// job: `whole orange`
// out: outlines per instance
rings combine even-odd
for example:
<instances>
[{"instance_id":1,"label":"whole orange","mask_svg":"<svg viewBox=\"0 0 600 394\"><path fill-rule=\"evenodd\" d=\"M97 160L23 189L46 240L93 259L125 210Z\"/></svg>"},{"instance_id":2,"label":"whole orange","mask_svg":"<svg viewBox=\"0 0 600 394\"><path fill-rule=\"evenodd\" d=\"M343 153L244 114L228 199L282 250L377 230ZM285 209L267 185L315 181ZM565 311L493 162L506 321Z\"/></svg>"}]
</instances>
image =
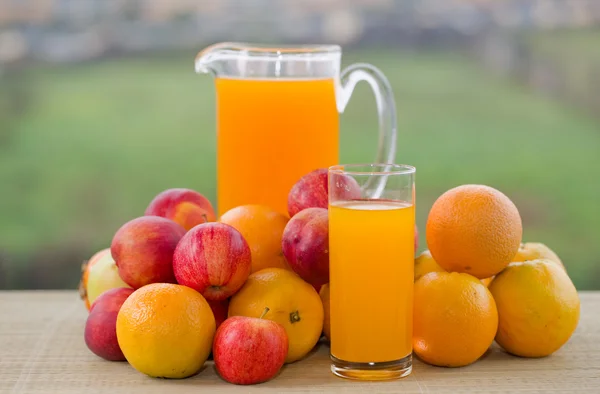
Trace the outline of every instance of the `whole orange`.
<instances>
[{"instance_id":1,"label":"whole orange","mask_svg":"<svg viewBox=\"0 0 600 394\"><path fill-rule=\"evenodd\" d=\"M473 363L483 355L493 342L498 325L498 315L495 303L491 293L481 281L470 275L462 273L433 272L423 276L414 285L413 349L417 356L426 363L438 366L459 367Z\"/></svg>"},{"instance_id":2,"label":"whole orange","mask_svg":"<svg viewBox=\"0 0 600 394\"><path fill-rule=\"evenodd\" d=\"M429 250L425 250L415 258L414 271L414 281L416 281L421 277L431 272L447 272L435 262ZM493 277L485 278L480 280L484 285L488 286L491 281L492 281Z\"/></svg>"},{"instance_id":3,"label":"whole orange","mask_svg":"<svg viewBox=\"0 0 600 394\"><path fill-rule=\"evenodd\" d=\"M498 308L499 326L495 341L508 352L523 357L542 357L552 354L567 342L578 325L580 313L580 302L576 288L562 267L550 260L535 260L518 263L512 263L493 280L490 287Z\"/></svg>"},{"instance_id":4,"label":"whole orange","mask_svg":"<svg viewBox=\"0 0 600 394\"><path fill-rule=\"evenodd\" d=\"M137 370L152 377L183 378L193 375L199 371L209 356L216 327L213 313L208 303L201 294L192 289L182 285L162 283L154 283L139 288L126 299L118 313L116 325L118 343L128 362Z\"/></svg>"},{"instance_id":5,"label":"whole orange","mask_svg":"<svg viewBox=\"0 0 600 394\"><path fill-rule=\"evenodd\" d=\"M439 266L433 258L429 250L425 250L416 257L414 263L414 281L416 281L423 276L431 272L446 272L443 268Z\"/></svg>"},{"instance_id":6,"label":"whole orange","mask_svg":"<svg viewBox=\"0 0 600 394\"><path fill-rule=\"evenodd\" d=\"M266 268L250 275L243 287L230 300L228 317L237 316L260 317L267 306L270 310L264 317L264 319L272 320L282 325L285 329L288 336L288 352L285 362L290 363L302 358L312 350L322 334L324 314L322 302L314 287L301 279L297 274L289 270L278 268Z\"/></svg>"},{"instance_id":7,"label":"whole orange","mask_svg":"<svg viewBox=\"0 0 600 394\"><path fill-rule=\"evenodd\" d=\"M555 252L543 243L535 242L528 242L520 245L520 246L516 254L510 262L521 262L540 259L544 259L552 261L560 265L564 269L564 265L561 260Z\"/></svg>"},{"instance_id":8,"label":"whole orange","mask_svg":"<svg viewBox=\"0 0 600 394\"><path fill-rule=\"evenodd\" d=\"M468 273L480 279L491 277L504 269L511 261L517 252L522 238L522 222L517 208L508 197L496 189L482 185L463 185L447 191L436 200L429 213L426 229L426 237L429 249L436 262L447 271Z\"/></svg>"},{"instance_id":9,"label":"whole orange","mask_svg":"<svg viewBox=\"0 0 600 394\"><path fill-rule=\"evenodd\" d=\"M251 250L252 260L252 273L265 268L282 268L289 269L288 265L282 251L282 238L284 230L289 218L275 210L263 205L243 205L232 209L223 214L220 219L220 222L230 225L238 230L246 240Z\"/></svg>"}]
</instances>

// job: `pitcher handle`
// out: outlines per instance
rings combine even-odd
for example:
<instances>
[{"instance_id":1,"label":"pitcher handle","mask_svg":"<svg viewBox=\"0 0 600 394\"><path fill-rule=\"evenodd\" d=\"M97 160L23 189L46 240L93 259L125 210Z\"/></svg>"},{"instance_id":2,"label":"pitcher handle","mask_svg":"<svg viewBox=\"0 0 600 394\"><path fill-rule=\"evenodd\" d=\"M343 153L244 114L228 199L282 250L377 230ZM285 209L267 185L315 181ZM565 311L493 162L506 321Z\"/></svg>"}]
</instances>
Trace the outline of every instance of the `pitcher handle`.
<instances>
[{"instance_id":1,"label":"pitcher handle","mask_svg":"<svg viewBox=\"0 0 600 394\"><path fill-rule=\"evenodd\" d=\"M364 63L357 63L349 66L342 71L340 77L340 92L337 99L338 113L343 113L349 101L356 84L361 81L367 82L371 87L375 97L378 114L379 129L378 150L374 163L394 164L396 156L397 134L397 121L395 101L389 81L379 69L372 65ZM380 182L374 191L373 198L379 198L384 188L387 177L377 177ZM363 188L372 187L370 180Z\"/></svg>"}]
</instances>

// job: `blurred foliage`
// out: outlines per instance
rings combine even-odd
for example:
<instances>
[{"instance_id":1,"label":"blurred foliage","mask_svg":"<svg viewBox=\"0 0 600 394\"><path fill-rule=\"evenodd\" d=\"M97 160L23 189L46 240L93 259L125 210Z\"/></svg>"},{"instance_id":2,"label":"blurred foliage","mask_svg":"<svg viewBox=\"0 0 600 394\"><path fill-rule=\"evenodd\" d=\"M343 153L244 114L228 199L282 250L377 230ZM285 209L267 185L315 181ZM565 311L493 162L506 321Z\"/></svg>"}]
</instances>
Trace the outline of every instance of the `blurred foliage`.
<instances>
[{"instance_id":1,"label":"blurred foliage","mask_svg":"<svg viewBox=\"0 0 600 394\"><path fill-rule=\"evenodd\" d=\"M0 286L12 288L76 288L81 262L97 250L108 246L115 231L123 222L140 215L155 194L169 187L187 187L196 189L215 201L215 108L214 89L210 77L193 74L193 53L115 59L58 68L36 67L23 70L17 78L27 82L33 98L28 109L13 120L10 146L0 152L0 218ZM526 90L513 81L493 76L467 59L451 53L422 53L372 49L344 53L343 62L368 61L378 66L388 76L396 94L399 118L398 162L417 166L417 222L421 230L421 249L425 249L425 224L428 211L436 197L451 187L466 183L482 183L501 189L517 204L524 220L524 240L545 242L559 254L579 289L600 289L600 245L597 241L599 183L595 181L600 165L600 127L598 121L582 112ZM341 119L341 161L346 162L371 161L377 145L375 103L367 86L360 85Z\"/></svg>"}]
</instances>

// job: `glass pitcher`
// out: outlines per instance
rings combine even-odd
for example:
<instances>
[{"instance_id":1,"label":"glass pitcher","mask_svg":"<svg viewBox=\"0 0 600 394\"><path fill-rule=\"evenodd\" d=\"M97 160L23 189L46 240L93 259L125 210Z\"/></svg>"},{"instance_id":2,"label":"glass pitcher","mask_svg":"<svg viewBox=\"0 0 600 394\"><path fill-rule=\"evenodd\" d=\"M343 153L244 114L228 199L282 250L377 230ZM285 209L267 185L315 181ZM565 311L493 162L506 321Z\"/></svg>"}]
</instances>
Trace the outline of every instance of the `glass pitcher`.
<instances>
[{"instance_id":1,"label":"glass pitcher","mask_svg":"<svg viewBox=\"0 0 600 394\"><path fill-rule=\"evenodd\" d=\"M236 206L248 204L263 204L287 215L287 197L291 188L303 175L318 168L326 168L339 163L339 114L343 112L358 81L367 81L375 95L379 120L379 141L375 163L394 163L396 147L396 117L394 97L388 79L375 67L368 64L354 64L340 72L341 48L335 45L315 46L277 47L240 43L219 43L200 51L195 60L196 73L209 73L215 76L217 105L217 205L219 215Z\"/></svg>"}]
</instances>

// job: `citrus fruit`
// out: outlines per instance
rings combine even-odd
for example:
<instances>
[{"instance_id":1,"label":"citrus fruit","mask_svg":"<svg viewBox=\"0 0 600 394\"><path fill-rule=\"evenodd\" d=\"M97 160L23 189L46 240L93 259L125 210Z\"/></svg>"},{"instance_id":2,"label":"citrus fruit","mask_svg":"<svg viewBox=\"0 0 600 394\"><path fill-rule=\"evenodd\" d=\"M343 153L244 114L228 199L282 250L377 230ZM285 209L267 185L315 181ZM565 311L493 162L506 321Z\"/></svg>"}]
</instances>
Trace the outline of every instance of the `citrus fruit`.
<instances>
[{"instance_id":1,"label":"citrus fruit","mask_svg":"<svg viewBox=\"0 0 600 394\"><path fill-rule=\"evenodd\" d=\"M135 369L152 377L183 378L193 375L201 369L210 352L215 331L215 320L209 304L198 292L181 285L162 283L156 283L143 286L130 295L121 308L118 314L116 326L118 343L127 360Z\"/></svg>"},{"instance_id":2,"label":"citrus fruit","mask_svg":"<svg viewBox=\"0 0 600 394\"><path fill-rule=\"evenodd\" d=\"M330 339L330 289L329 284L324 284L320 289L319 293L323 306L324 313L323 332L328 339Z\"/></svg>"},{"instance_id":3,"label":"citrus fruit","mask_svg":"<svg viewBox=\"0 0 600 394\"><path fill-rule=\"evenodd\" d=\"M292 271L279 268L266 268L250 275L243 287L231 298L228 316L238 316L259 317L267 306L270 311L263 318L277 322L284 327L288 336L289 346L286 363L298 360L305 356L316 344L322 334L324 314L322 302L316 290Z\"/></svg>"},{"instance_id":4,"label":"citrus fruit","mask_svg":"<svg viewBox=\"0 0 600 394\"><path fill-rule=\"evenodd\" d=\"M513 257L512 262L522 262L532 260L542 259L546 259L557 263L564 268L564 266L562 262L555 252L550 249L549 247L542 243L530 242L526 243L522 243L519 248L515 256Z\"/></svg>"},{"instance_id":5,"label":"citrus fruit","mask_svg":"<svg viewBox=\"0 0 600 394\"><path fill-rule=\"evenodd\" d=\"M522 223L518 210L509 198L496 189L482 185L464 185L452 189L441 195L433 205L428 217L426 229L426 237L429 249L436 262L447 271L468 273L480 279L491 277L506 267L517 252L522 238Z\"/></svg>"},{"instance_id":6,"label":"citrus fruit","mask_svg":"<svg viewBox=\"0 0 600 394\"><path fill-rule=\"evenodd\" d=\"M542 357L552 354L567 342L577 327L580 314L580 302L576 289L565 271L554 262L547 260L535 260L519 263L511 263L503 272L496 276L490 286L490 290L497 304L499 319L499 326L495 341L509 353L524 357Z\"/></svg>"},{"instance_id":7,"label":"citrus fruit","mask_svg":"<svg viewBox=\"0 0 600 394\"><path fill-rule=\"evenodd\" d=\"M414 267L414 279L415 281L424 275L431 272L446 272L443 268L439 266L433 258L429 250L426 250L421 253L415 258Z\"/></svg>"},{"instance_id":8,"label":"citrus fruit","mask_svg":"<svg viewBox=\"0 0 600 394\"><path fill-rule=\"evenodd\" d=\"M457 367L468 365L480 358L492 344L498 325L498 316L494 300L489 290L476 278L468 274L460 273L434 272L421 277L415 284L414 291L413 347L417 356L426 363L438 366Z\"/></svg>"},{"instance_id":9,"label":"citrus fruit","mask_svg":"<svg viewBox=\"0 0 600 394\"><path fill-rule=\"evenodd\" d=\"M421 277L431 272L447 272L435 262L429 250L425 250L415 259L414 274L414 281L416 281ZM481 279L481 282L487 287L494 277L492 277Z\"/></svg>"},{"instance_id":10,"label":"citrus fruit","mask_svg":"<svg viewBox=\"0 0 600 394\"><path fill-rule=\"evenodd\" d=\"M265 268L274 267L289 269L282 251L282 238L285 227L289 219L284 215L266 206L258 205L243 205L232 209L223 214L220 219L221 222L232 226L238 230L246 240L250 247L252 258L252 273Z\"/></svg>"}]
</instances>

